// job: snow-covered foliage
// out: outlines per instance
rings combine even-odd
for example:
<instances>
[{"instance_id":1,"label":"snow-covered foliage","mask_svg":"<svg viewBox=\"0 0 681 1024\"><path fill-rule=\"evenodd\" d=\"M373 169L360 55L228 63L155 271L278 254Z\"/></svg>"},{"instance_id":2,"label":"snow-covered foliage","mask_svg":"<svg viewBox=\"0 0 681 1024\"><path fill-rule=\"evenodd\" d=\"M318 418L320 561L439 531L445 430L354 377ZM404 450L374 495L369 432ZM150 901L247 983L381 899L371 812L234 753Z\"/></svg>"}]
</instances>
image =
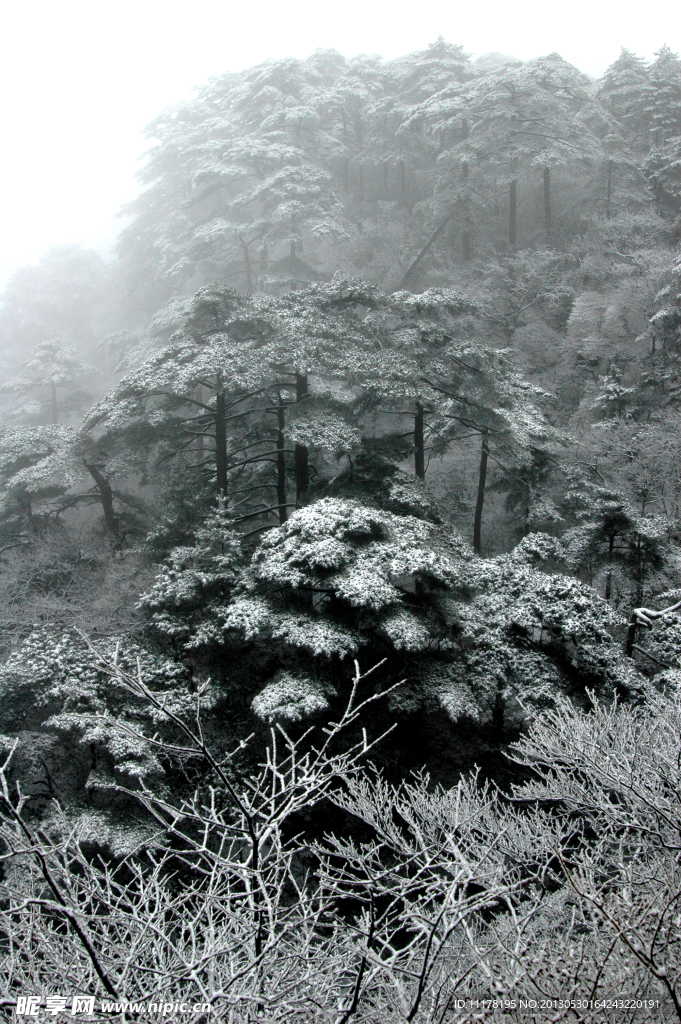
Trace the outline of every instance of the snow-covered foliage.
<instances>
[{"instance_id":1,"label":"snow-covered foliage","mask_svg":"<svg viewBox=\"0 0 681 1024\"><path fill-rule=\"evenodd\" d=\"M91 841L117 845L125 818L129 827L135 824L134 805L116 798L115 786L138 789L142 781L152 783L159 791L170 783L153 743L143 737L161 733L169 740L174 735L167 716L133 696L106 667L103 659L116 661L123 669L138 675L157 693L167 711L184 717L194 713L198 702L207 711L216 700L210 686L204 686L199 697L187 668L170 658L153 652L128 638L110 638L92 645L75 631L63 632L50 628L38 628L17 645L0 670L0 713L6 734L0 742L6 752L12 745L12 737L18 737L18 749L14 756L14 778L40 804L55 800L79 814L93 812L98 822Z\"/></svg>"},{"instance_id":2,"label":"snow-covered foliage","mask_svg":"<svg viewBox=\"0 0 681 1024\"><path fill-rule=\"evenodd\" d=\"M0 732L21 740L16 763L39 816L54 797L94 815L131 806L113 785L156 787L164 800L174 786L214 784L190 757L159 758L153 737L162 720L120 684L125 672L108 677L90 646L64 631L73 623L120 635L119 664L139 669L171 710L194 715L196 701L212 704L207 722L227 749L254 731L253 768L269 732L285 744L346 705L354 658L373 666L365 686L372 688L371 726L396 729L380 758L392 776L427 762L442 778L474 763L498 764L509 741L554 708L586 707L591 698L637 703L679 688L679 622L663 605L681 596L681 265L679 261L681 62L665 45L649 63L625 51L597 84L554 54L526 62L494 53L475 60L441 38L425 51L392 61L320 51L309 58L277 60L211 81L194 99L157 117L140 192L109 268L94 254L69 246L14 276L0 308L0 567L4 578ZM79 426L75 417L95 390L100 398Z\"/></svg>"},{"instance_id":3,"label":"snow-covered foliage","mask_svg":"<svg viewBox=\"0 0 681 1024\"><path fill-rule=\"evenodd\" d=\"M287 670L281 670L275 676L253 700L252 709L258 717L269 723L278 721L295 722L308 719L328 709L329 705L323 686L309 677L295 675Z\"/></svg>"},{"instance_id":4,"label":"snow-covered foliage","mask_svg":"<svg viewBox=\"0 0 681 1024\"><path fill-rule=\"evenodd\" d=\"M339 498L323 498L292 514L286 524L267 533L247 565L235 573L234 535L226 529L221 533L229 561L203 547L175 550L142 604L153 611L155 626L167 635L182 638L189 650L222 647L231 659L238 650L266 649L281 665L253 706L260 716L297 719L322 708L320 693L337 691L338 665L350 655L388 658L386 673L401 673L407 681L403 696L396 694L394 706L443 707L455 722L468 717L480 723L517 724L565 692L577 697L589 686L605 694L637 692L642 682L630 660L622 656L612 630L623 622L588 586L571 577L543 570L566 557L565 546L547 535L527 536L513 553L491 559L476 558L453 529Z\"/></svg>"},{"instance_id":5,"label":"snow-covered foliage","mask_svg":"<svg viewBox=\"0 0 681 1024\"><path fill-rule=\"evenodd\" d=\"M80 358L77 352L72 347L64 345L60 339L43 342L37 346L28 360L22 364L20 376L5 382L0 387L0 394L12 394L17 401L10 414L11 418L26 421L34 420L47 409L47 420L57 424L62 417L61 413L81 409L91 401L91 395L81 389L87 383L92 384L99 375L97 369Z\"/></svg>"},{"instance_id":6,"label":"snow-covered foliage","mask_svg":"<svg viewBox=\"0 0 681 1024\"><path fill-rule=\"evenodd\" d=\"M240 566L243 560L239 538L233 528L233 518L222 507L206 518L204 523L196 532L195 546L176 547L171 551L167 564L160 567L153 588L141 598L141 607L150 611L156 627L169 636L183 640L194 635L196 628L203 630L211 619L224 613L224 605L238 578Z\"/></svg>"}]
</instances>

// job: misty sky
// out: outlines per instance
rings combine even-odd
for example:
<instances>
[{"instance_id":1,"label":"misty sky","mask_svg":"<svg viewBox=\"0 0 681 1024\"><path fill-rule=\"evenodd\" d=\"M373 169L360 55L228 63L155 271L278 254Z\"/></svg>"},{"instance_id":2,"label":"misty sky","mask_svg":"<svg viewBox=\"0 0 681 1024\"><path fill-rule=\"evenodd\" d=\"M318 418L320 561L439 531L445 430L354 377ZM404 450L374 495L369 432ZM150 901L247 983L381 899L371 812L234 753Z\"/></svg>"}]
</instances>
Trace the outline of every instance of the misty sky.
<instances>
[{"instance_id":1,"label":"misty sky","mask_svg":"<svg viewBox=\"0 0 681 1024\"><path fill-rule=\"evenodd\" d=\"M525 59L556 51L590 75L597 76L616 58L622 45L649 59L662 43L681 50L681 20L675 0L632 3L628 0L573 0L560 4L539 0L492 2L338 0L334 3L303 0L180 0L5 0L0 8L0 89L2 117L0 285L16 266L36 261L51 245L74 242L106 250L119 228L115 213L135 192L134 172L144 148L143 127L161 109L187 96L210 76L243 68L270 57L307 56L318 47L333 47L349 57L364 51L391 58L426 46L440 34L474 54L497 50Z\"/></svg>"}]
</instances>

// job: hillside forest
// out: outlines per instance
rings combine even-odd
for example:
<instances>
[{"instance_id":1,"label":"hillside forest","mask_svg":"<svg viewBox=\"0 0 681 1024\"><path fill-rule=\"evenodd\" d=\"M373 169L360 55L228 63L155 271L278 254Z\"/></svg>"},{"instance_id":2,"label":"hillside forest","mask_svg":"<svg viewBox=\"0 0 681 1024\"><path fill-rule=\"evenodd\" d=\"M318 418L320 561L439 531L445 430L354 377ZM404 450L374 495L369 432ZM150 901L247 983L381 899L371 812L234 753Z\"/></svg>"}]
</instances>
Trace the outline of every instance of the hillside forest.
<instances>
[{"instance_id":1,"label":"hillside forest","mask_svg":"<svg viewBox=\"0 0 681 1024\"><path fill-rule=\"evenodd\" d=\"M681 59L664 45L648 63L626 49L596 82L554 53L525 62L493 52L476 59L443 39L394 61L324 50L223 75L151 122L138 195L124 210L114 258L74 245L54 249L10 278L0 312L0 1006L12 1020L19 996L38 995L41 1019L55 1019L58 993L96 998L94 1020L137 1020L150 1003L200 1006L192 1021L389 1024L503 1021L681 1021L681 248Z\"/></svg>"}]
</instances>

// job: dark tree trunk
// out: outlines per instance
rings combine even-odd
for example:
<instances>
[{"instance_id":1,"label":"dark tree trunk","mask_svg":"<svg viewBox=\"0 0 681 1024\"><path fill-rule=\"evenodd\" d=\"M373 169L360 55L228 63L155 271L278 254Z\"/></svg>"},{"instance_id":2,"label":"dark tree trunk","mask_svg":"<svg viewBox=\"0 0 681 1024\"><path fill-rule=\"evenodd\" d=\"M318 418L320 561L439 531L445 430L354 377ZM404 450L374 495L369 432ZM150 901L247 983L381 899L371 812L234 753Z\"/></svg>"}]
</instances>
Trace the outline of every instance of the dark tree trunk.
<instances>
[{"instance_id":1,"label":"dark tree trunk","mask_svg":"<svg viewBox=\"0 0 681 1024\"><path fill-rule=\"evenodd\" d=\"M484 502L486 478L488 455L488 443L486 434L482 433L482 438L481 453L479 469L479 477L477 497L474 522L474 535L473 544L475 553L480 555L481 551L481 531L482 517Z\"/></svg>"},{"instance_id":2,"label":"dark tree trunk","mask_svg":"<svg viewBox=\"0 0 681 1024\"><path fill-rule=\"evenodd\" d=\"M464 198L465 207L464 222L464 229L462 243L462 255L464 263L470 261L471 256L470 233L470 217L468 196L465 193ZM469 170L469 165L467 161L462 164L462 179L465 184L468 180ZM468 130L467 119L462 119L462 140L468 138Z\"/></svg>"},{"instance_id":3,"label":"dark tree trunk","mask_svg":"<svg viewBox=\"0 0 681 1024\"><path fill-rule=\"evenodd\" d=\"M357 111L354 120L354 125L356 141L358 151L362 151L363 147L363 131L361 115L359 111Z\"/></svg>"},{"instance_id":4,"label":"dark tree trunk","mask_svg":"<svg viewBox=\"0 0 681 1024\"><path fill-rule=\"evenodd\" d=\"M502 690L502 684L498 682L492 714L492 731L494 742L500 744L503 738L505 713L505 702Z\"/></svg>"},{"instance_id":5,"label":"dark tree trunk","mask_svg":"<svg viewBox=\"0 0 681 1024\"><path fill-rule=\"evenodd\" d=\"M604 597L606 601L609 601L611 596L612 574L612 570L610 566L612 562L615 537L615 534L611 534L609 538L609 543L608 560L609 566L606 578L605 593Z\"/></svg>"},{"instance_id":6,"label":"dark tree trunk","mask_svg":"<svg viewBox=\"0 0 681 1024\"><path fill-rule=\"evenodd\" d=\"M543 174L544 180L544 205L545 229L547 238L551 237L552 229L551 198L550 185L550 168L545 165Z\"/></svg>"},{"instance_id":7,"label":"dark tree trunk","mask_svg":"<svg viewBox=\"0 0 681 1024\"><path fill-rule=\"evenodd\" d=\"M103 474L97 465L88 463L84 458L84 463L88 471L94 480L99 493L105 520L106 526L112 537L115 547L120 546L120 539L119 522L114 509L112 489L108 480Z\"/></svg>"},{"instance_id":8,"label":"dark tree trunk","mask_svg":"<svg viewBox=\"0 0 681 1024\"><path fill-rule=\"evenodd\" d=\"M309 459L308 448L303 445L296 444L294 450L294 464L296 488L296 503L300 503L309 487ZM296 402L301 402L308 394L308 387L307 376L303 374L296 374Z\"/></svg>"},{"instance_id":9,"label":"dark tree trunk","mask_svg":"<svg viewBox=\"0 0 681 1024\"><path fill-rule=\"evenodd\" d=\"M397 291L405 288L409 279L425 256L451 219L449 214L433 232L420 251L408 268L397 287Z\"/></svg>"},{"instance_id":10,"label":"dark tree trunk","mask_svg":"<svg viewBox=\"0 0 681 1024\"><path fill-rule=\"evenodd\" d=\"M359 197L360 201L364 201L364 172L362 163L360 161L358 174L359 176Z\"/></svg>"},{"instance_id":11,"label":"dark tree trunk","mask_svg":"<svg viewBox=\"0 0 681 1024\"><path fill-rule=\"evenodd\" d=\"M462 255L464 263L470 261L471 255L469 212L468 196L464 198L465 207L464 222L464 230L462 240ZM462 164L462 171L463 181L466 182L468 178L468 163Z\"/></svg>"},{"instance_id":12,"label":"dark tree trunk","mask_svg":"<svg viewBox=\"0 0 681 1024\"><path fill-rule=\"evenodd\" d=\"M462 256L464 262L469 262L471 258L471 252L470 231L468 230L464 230L462 238Z\"/></svg>"},{"instance_id":13,"label":"dark tree trunk","mask_svg":"<svg viewBox=\"0 0 681 1024\"><path fill-rule=\"evenodd\" d=\"M20 504L26 516L28 529L32 532L35 532L35 528L36 526L33 514L31 498L30 494L25 490L19 493L18 498Z\"/></svg>"},{"instance_id":14,"label":"dark tree trunk","mask_svg":"<svg viewBox=\"0 0 681 1024\"><path fill-rule=\"evenodd\" d=\"M277 410L277 423L278 427L277 438L277 459L276 463L277 471L277 496L279 521L281 525L287 521L286 488L285 443L284 435L285 417L285 407L282 401L281 394L279 394L279 402Z\"/></svg>"},{"instance_id":15,"label":"dark tree trunk","mask_svg":"<svg viewBox=\"0 0 681 1024\"><path fill-rule=\"evenodd\" d=\"M203 461L205 445L205 439L203 433L199 433L196 439L197 445L197 462L202 463ZM196 398L203 406L204 402L203 385L199 384L196 390ZM200 426L198 431L202 431L204 427Z\"/></svg>"},{"instance_id":16,"label":"dark tree trunk","mask_svg":"<svg viewBox=\"0 0 681 1024\"><path fill-rule=\"evenodd\" d=\"M609 159L608 164L607 189L606 204L606 218L610 220L611 214L611 193L612 183L613 165L613 161Z\"/></svg>"},{"instance_id":17,"label":"dark tree trunk","mask_svg":"<svg viewBox=\"0 0 681 1024\"><path fill-rule=\"evenodd\" d=\"M642 554L641 536L637 534L636 551L636 568L635 572L636 586L636 594L635 598L637 606L641 604L643 600L645 573L645 558Z\"/></svg>"},{"instance_id":18,"label":"dark tree trunk","mask_svg":"<svg viewBox=\"0 0 681 1024\"><path fill-rule=\"evenodd\" d=\"M227 448L225 402L225 394L219 378L217 384L215 429L215 440L216 448L215 452L217 485L217 493L227 498Z\"/></svg>"},{"instance_id":19,"label":"dark tree trunk","mask_svg":"<svg viewBox=\"0 0 681 1024\"><path fill-rule=\"evenodd\" d=\"M239 239L243 251L244 271L246 286L246 294L251 295L253 291L252 271L249 246L240 236Z\"/></svg>"},{"instance_id":20,"label":"dark tree trunk","mask_svg":"<svg viewBox=\"0 0 681 1024\"><path fill-rule=\"evenodd\" d=\"M425 480L425 460L424 437L424 408L421 402L417 402L416 406L414 435L415 457L415 474L418 479Z\"/></svg>"},{"instance_id":21,"label":"dark tree trunk","mask_svg":"<svg viewBox=\"0 0 681 1024\"><path fill-rule=\"evenodd\" d=\"M53 424L58 424L58 408L56 387L56 383L51 383L51 397L52 419Z\"/></svg>"},{"instance_id":22,"label":"dark tree trunk","mask_svg":"<svg viewBox=\"0 0 681 1024\"><path fill-rule=\"evenodd\" d=\"M517 232L517 182L515 179L510 182L509 201L509 246L513 248L516 244Z\"/></svg>"},{"instance_id":23,"label":"dark tree trunk","mask_svg":"<svg viewBox=\"0 0 681 1024\"><path fill-rule=\"evenodd\" d=\"M399 175L401 191L404 192L406 189L406 183L404 161L400 160L398 165L399 169Z\"/></svg>"},{"instance_id":24,"label":"dark tree trunk","mask_svg":"<svg viewBox=\"0 0 681 1024\"><path fill-rule=\"evenodd\" d=\"M636 639L638 624L638 618L634 612L630 620L626 636L625 649L625 654L628 658L633 656L633 649Z\"/></svg>"},{"instance_id":25,"label":"dark tree trunk","mask_svg":"<svg viewBox=\"0 0 681 1024\"><path fill-rule=\"evenodd\" d=\"M343 187L345 192L349 192L349 159L345 156L343 163Z\"/></svg>"},{"instance_id":26,"label":"dark tree trunk","mask_svg":"<svg viewBox=\"0 0 681 1024\"><path fill-rule=\"evenodd\" d=\"M468 137L468 126L467 121L464 117L462 120L462 140L466 140ZM469 166L467 161L462 163L462 176L464 183L468 178L468 174Z\"/></svg>"},{"instance_id":27,"label":"dark tree trunk","mask_svg":"<svg viewBox=\"0 0 681 1024\"><path fill-rule=\"evenodd\" d=\"M296 252L296 247L297 219L294 213L291 218L291 225L292 239L290 245L290 255L292 259L295 258Z\"/></svg>"}]
</instances>

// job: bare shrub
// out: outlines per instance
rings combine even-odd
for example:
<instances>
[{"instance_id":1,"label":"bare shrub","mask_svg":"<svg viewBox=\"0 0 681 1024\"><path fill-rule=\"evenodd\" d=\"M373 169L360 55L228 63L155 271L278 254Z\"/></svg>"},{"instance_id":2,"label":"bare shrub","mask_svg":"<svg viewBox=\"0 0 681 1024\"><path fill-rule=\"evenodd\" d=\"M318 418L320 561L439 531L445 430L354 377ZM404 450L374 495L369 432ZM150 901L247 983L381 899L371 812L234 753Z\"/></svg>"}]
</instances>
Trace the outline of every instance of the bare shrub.
<instances>
[{"instance_id":1,"label":"bare shrub","mask_svg":"<svg viewBox=\"0 0 681 1024\"><path fill-rule=\"evenodd\" d=\"M22 992L53 995L55 984L111 1002L206 1002L210 1020L385 1024L484 1020L601 1021L606 1000L628 999L635 1005L616 1019L671 1021L678 1013L681 821L679 744L681 709L678 700L654 694L642 709L595 706L588 714L563 705L538 722L511 755L532 777L508 795L470 776L446 791L422 776L395 788L365 764L374 744L361 727L377 697L360 698L364 675L356 668L350 701L337 721L295 737L276 725L258 772L240 771L242 747L219 760L204 742L200 716L190 725L164 706L164 696L109 661L106 671L173 721L182 740L149 739L161 757L202 771L202 782L188 800L154 792L142 781L135 795L157 826L156 841L117 861L93 854L83 830L44 824L21 792L12 792L3 767L0 824L2 847L2 1002L11 1006ZM315 839L308 823L316 806L317 821L327 808L344 824ZM129 1020L121 1006L101 1018Z\"/></svg>"}]
</instances>

